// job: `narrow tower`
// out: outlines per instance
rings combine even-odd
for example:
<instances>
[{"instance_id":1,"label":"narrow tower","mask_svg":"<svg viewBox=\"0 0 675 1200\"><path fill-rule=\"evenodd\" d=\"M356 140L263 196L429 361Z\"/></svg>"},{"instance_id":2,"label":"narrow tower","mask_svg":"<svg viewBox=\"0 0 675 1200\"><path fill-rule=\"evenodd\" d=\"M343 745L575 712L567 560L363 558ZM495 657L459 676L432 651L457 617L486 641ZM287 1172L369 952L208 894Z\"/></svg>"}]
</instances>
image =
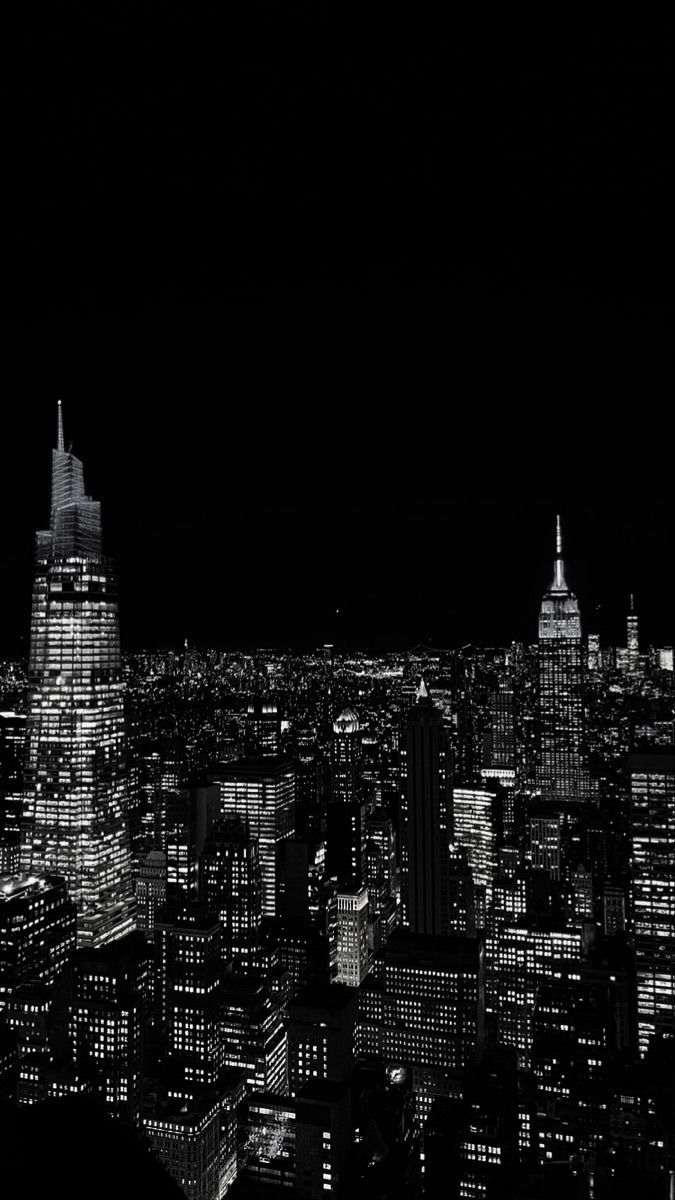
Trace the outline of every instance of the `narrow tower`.
<instances>
[{"instance_id":1,"label":"narrow tower","mask_svg":"<svg viewBox=\"0 0 675 1200\"><path fill-rule=\"evenodd\" d=\"M77 909L77 937L79 946L98 947L127 933L134 925L125 766L125 739L116 584L108 562L102 555L100 504L85 494L82 462L64 448L62 412L59 400L57 446L52 455L52 495L50 529L37 533L29 663L30 694L27 725L26 795L22 836L22 864L25 871L63 876Z\"/></svg>"},{"instance_id":2,"label":"narrow tower","mask_svg":"<svg viewBox=\"0 0 675 1200\"><path fill-rule=\"evenodd\" d=\"M539 621L539 642L538 646L540 751L537 782L545 796L561 801L584 799L589 793L588 775L582 758L583 742L582 652L580 613L576 597L567 584L563 559L561 523L558 515L556 527L556 553L553 579L542 600Z\"/></svg>"}]
</instances>

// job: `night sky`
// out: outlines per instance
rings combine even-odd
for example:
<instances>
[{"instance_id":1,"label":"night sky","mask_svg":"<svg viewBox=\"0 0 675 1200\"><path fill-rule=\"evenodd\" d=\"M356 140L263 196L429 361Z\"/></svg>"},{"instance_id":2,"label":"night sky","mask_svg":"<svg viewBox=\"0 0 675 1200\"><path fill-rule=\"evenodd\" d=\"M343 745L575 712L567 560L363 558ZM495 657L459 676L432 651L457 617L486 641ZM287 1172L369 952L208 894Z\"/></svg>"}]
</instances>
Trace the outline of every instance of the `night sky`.
<instances>
[{"instance_id":1,"label":"night sky","mask_svg":"<svg viewBox=\"0 0 675 1200\"><path fill-rule=\"evenodd\" d=\"M249 5L223 19L220 4L178 17L143 5L59 6L7 34L2 83L4 196L1 357L4 439L0 485L3 567L0 651L26 652L34 529L46 523L56 398L63 398L67 438L84 461L88 490L102 501L107 546L119 565L124 645L265 645L448 646L535 638L538 603L551 571L555 511L563 513L570 581L579 595L584 627L621 640L629 592L635 590L644 639L673 643L673 559L672 328L671 63L659 37L539 29L439 30L325 5Z\"/></svg>"}]
</instances>

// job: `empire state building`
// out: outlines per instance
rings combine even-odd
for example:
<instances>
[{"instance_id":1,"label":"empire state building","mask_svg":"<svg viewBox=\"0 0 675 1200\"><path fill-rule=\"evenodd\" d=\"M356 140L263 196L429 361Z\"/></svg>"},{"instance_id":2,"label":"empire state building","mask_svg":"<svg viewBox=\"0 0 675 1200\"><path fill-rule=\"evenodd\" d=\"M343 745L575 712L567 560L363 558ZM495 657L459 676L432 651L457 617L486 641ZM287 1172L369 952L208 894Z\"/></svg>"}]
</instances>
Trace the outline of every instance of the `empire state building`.
<instances>
[{"instance_id":1,"label":"empire state building","mask_svg":"<svg viewBox=\"0 0 675 1200\"><path fill-rule=\"evenodd\" d=\"M63 875L76 906L78 946L96 947L118 938L135 926L127 813L124 716L116 587L109 563L102 555L100 504L85 494L82 463L64 444L61 406L59 401L57 447L52 454L51 528L37 534L29 661L30 694L27 727L26 791L22 843L22 868L27 872Z\"/></svg>"},{"instance_id":2,"label":"empire state building","mask_svg":"<svg viewBox=\"0 0 675 1200\"><path fill-rule=\"evenodd\" d=\"M582 648L580 615L577 598L567 585L563 558L561 524L557 517L556 554L553 579L542 600L539 619L539 638L538 647L540 752L537 780L543 794L553 800L580 800L589 795L589 779L583 756Z\"/></svg>"}]
</instances>

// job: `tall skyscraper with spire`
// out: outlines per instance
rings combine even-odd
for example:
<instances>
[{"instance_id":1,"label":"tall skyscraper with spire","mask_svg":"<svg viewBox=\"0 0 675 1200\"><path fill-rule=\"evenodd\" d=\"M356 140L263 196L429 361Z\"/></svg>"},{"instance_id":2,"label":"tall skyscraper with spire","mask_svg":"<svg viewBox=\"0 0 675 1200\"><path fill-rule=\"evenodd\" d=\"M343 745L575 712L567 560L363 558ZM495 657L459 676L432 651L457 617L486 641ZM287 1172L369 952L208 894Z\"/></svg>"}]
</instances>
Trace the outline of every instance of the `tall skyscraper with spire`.
<instances>
[{"instance_id":1,"label":"tall skyscraper with spire","mask_svg":"<svg viewBox=\"0 0 675 1200\"><path fill-rule=\"evenodd\" d=\"M588 773L583 758L582 648L580 615L577 599L567 584L562 553L561 521L558 515L556 531L556 554L553 579L542 600L539 621L538 657L540 750L537 779L540 788L547 797L561 801L584 799L589 793Z\"/></svg>"},{"instance_id":2,"label":"tall skyscraper with spire","mask_svg":"<svg viewBox=\"0 0 675 1200\"><path fill-rule=\"evenodd\" d=\"M37 532L29 663L30 694L27 725L26 793L22 838L22 865L25 871L63 876L76 906L78 946L97 947L122 936L135 926L127 811L124 716L116 585L109 563L102 555L100 504L85 493L82 463L64 444L61 404L59 400L57 448L53 451L50 530Z\"/></svg>"}]
</instances>

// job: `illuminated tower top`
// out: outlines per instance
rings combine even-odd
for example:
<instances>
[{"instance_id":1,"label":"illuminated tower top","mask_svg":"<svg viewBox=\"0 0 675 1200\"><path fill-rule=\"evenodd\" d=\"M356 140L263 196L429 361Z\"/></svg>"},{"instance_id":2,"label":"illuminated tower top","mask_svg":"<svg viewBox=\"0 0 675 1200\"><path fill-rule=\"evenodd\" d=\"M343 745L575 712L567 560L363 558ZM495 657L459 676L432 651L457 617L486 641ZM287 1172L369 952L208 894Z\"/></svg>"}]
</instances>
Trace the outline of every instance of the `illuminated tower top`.
<instances>
[{"instance_id":1,"label":"illuminated tower top","mask_svg":"<svg viewBox=\"0 0 675 1200\"><path fill-rule=\"evenodd\" d=\"M577 640L581 638L581 629L579 608L577 598L567 584L563 557L561 521L559 514L556 518L556 552L553 579L542 600L539 621L539 638L547 640L563 638Z\"/></svg>"},{"instance_id":2,"label":"illuminated tower top","mask_svg":"<svg viewBox=\"0 0 675 1200\"><path fill-rule=\"evenodd\" d=\"M65 449L62 405L59 399L57 411L57 446L52 452L52 480L50 530L37 533L38 558L100 558L102 553L100 503L87 495L85 491L82 462L69 450Z\"/></svg>"}]
</instances>

